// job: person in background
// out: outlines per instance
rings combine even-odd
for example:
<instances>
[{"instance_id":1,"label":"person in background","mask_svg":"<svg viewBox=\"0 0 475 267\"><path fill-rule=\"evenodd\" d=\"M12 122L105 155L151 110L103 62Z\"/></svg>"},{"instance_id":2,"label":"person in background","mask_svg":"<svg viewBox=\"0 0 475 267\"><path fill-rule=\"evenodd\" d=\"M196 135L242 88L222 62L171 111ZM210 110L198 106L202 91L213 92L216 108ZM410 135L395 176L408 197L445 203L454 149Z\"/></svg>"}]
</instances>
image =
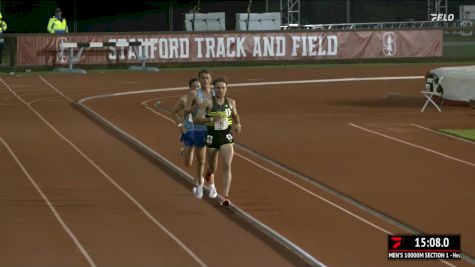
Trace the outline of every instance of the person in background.
<instances>
[{"instance_id":1,"label":"person in background","mask_svg":"<svg viewBox=\"0 0 475 267\"><path fill-rule=\"evenodd\" d=\"M199 70L198 77L201 85L200 89L189 95L190 99L188 108L192 108L193 104L195 108L194 121L195 130L198 136L203 137L203 141L206 141L207 135L207 126L205 122L199 123L196 119L196 113L201 105L215 95L214 90L212 87L212 81L211 72L206 69ZM207 183L209 187L209 198L216 198L218 194L214 182L214 172L209 171L210 167L208 166L208 170L205 178ZM204 169L200 169L200 178L203 174ZM209 161L208 165L210 165ZM206 148L203 149L206 150Z\"/></svg>"},{"instance_id":2,"label":"person in background","mask_svg":"<svg viewBox=\"0 0 475 267\"><path fill-rule=\"evenodd\" d=\"M205 142L207 133L207 129L205 125L194 125L194 119L200 103L200 99L204 99L204 95L203 91L200 87L200 82L196 77L189 80L190 93L180 98L173 109L174 118L180 131L181 136L180 140L183 142L184 148L182 151L184 158L185 166L190 167L193 161L193 154L196 153L197 163L197 174L194 181L195 185L193 192L197 199L201 199L203 195L203 191L205 156L206 151Z\"/></svg>"},{"instance_id":3,"label":"person in background","mask_svg":"<svg viewBox=\"0 0 475 267\"><path fill-rule=\"evenodd\" d=\"M50 33L55 34L68 33L68 28L66 20L63 16L62 18L62 12L61 8L56 8L54 16L50 18L48 23L47 30Z\"/></svg>"},{"instance_id":4,"label":"person in background","mask_svg":"<svg viewBox=\"0 0 475 267\"><path fill-rule=\"evenodd\" d=\"M0 15L0 35L4 33L5 32L7 28L7 24L6 23L3 19L1 12ZM4 42L5 44L4 38L1 38L0 36L0 66L2 63L3 54L4 46Z\"/></svg>"},{"instance_id":5,"label":"person in background","mask_svg":"<svg viewBox=\"0 0 475 267\"><path fill-rule=\"evenodd\" d=\"M201 69L198 74L199 79L202 87L203 96L198 101L200 104L200 106L205 102L210 99L215 95L214 89L212 88L212 84L213 80L210 71L206 69ZM214 182L214 172L209 172L209 165L208 170L205 179L209 186L209 198L216 198L218 194ZM201 125L207 129L206 122ZM195 121L196 124L200 124L196 120ZM210 163L208 161L208 166Z\"/></svg>"}]
</instances>

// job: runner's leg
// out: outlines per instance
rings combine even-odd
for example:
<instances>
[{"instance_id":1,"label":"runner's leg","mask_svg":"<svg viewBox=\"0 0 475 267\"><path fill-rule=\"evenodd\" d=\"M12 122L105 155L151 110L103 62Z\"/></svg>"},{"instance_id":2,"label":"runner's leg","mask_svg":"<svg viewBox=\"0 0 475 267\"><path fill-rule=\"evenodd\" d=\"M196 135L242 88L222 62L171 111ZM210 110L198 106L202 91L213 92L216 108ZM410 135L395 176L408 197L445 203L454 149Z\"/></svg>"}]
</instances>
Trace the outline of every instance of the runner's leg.
<instances>
[{"instance_id":1,"label":"runner's leg","mask_svg":"<svg viewBox=\"0 0 475 267\"><path fill-rule=\"evenodd\" d=\"M217 196L217 192L216 188L214 184L214 177L216 172L217 166L217 162L219 150L215 148L208 148L207 151L208 171L208 175L210 179L209 181L209 185L210 189L209 196L211 198L216 198Z\"/></svg>"},{"instance_id":2,"label":"runner's leg","mask_svg":"<svg viewBox=\"0 0 475 267\"><path fill-rule=\"evenodd\" d=\"M204 172L205 166L206 150L206 146L202 146L204 147L196 147L195 149L197 168L197 172L195 178L195 184L203 184L204 182Z\"/></svg>"},{"instance_id":3,"label":"runner's leg","mask_svg":"<svg viewBox=\"0 0 475 267\"><path fill-rule=\"evenodd\" d=\"M210 184L214 184L214 177L216 172L218 161L218 156L219 150L215 148L209 148L209 146L206 153L207 155L207 163L208 167L207 172L210 176L210 180L208 181Z\"/></svg>"},{"instance_id":4,"label":"runner's leg","mask_svg":"<svg viewBox=\"0 0 475 267\"><path fill-rule=\"evenodd\" d=\"M184 151L184 163L186 167L190 167L192 165L193 159L194 146L185 146Z\"/></svg>"},{"instance_id":5,"label":"runner's leg","mask_svg":"<svg viewBox=\"0 0 475 267\"><path fill-rule=\"evenodd\" d=\"M222 192L224 197L228 197L230 189L232 177L231 168L234 152L234 148L233 144L225 144L220 147L220 158L222 162L223 166L223 192Z\"/></svg>"}]
</instances>

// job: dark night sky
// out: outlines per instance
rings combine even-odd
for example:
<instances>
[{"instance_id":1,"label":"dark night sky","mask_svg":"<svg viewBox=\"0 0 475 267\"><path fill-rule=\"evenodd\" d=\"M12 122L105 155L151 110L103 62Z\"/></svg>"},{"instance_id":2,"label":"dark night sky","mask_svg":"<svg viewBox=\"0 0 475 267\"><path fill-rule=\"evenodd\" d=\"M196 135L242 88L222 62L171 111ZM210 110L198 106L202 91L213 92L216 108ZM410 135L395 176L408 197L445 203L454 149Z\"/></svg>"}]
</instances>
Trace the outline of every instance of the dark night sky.
<instances>
[{"instance_id":1,"label":"dark night sky","mask_svg":"<svg viewBox=\"0 0 475 267\"><path fill-rule=\"evenodd\" d=\"M98 1L86 0L77 1L78 32L119 31L169 31L169 21L168 6L170 1L135 1L101 2L105 7L97 6ZM60 6L63 10L63 14L67 19L70 30L73 31L74 11L74 1L36 1L2 0L1 9L4 19L9 25L8 32L45 32L48 19L52 16L55 7ZM399 21L416 20L425 20L427 12L427 0L351 0L351 18L353 22ZM346 23L346 0L301 0L301 24L338 23ZM226 12L226 27L229 31L234 29L234 23L235 13L245 13L248 5L248 0L234 1L201 0L201 12ZM193 8L198 1L173 0L173 31L183 31L183 14ZM458 19L458 5L475 5L475 0L449 0L449 13L454 13ZM252 12L265 13L265 0L253 0ZM269 12L280 12L280 0L268 0Z\"/></svg>"}]
</instances>

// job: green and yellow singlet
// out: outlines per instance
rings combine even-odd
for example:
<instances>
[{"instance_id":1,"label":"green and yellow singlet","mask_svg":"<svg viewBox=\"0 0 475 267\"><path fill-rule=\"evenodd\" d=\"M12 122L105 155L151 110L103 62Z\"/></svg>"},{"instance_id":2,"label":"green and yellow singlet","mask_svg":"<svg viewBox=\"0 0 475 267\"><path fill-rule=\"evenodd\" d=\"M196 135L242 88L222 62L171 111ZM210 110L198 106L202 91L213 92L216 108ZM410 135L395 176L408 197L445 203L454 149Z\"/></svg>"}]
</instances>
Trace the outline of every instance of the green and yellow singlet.
<instances>
[{"instance_id":1,"label":"green and yellow singlet","mask_svg":"<svg viewBox=\"0 0 475 267\"><path fill-rule=\"evenodd\" d=\"M226 130L231 127L233 123L232 114L232 108L229 104L228 100L226 97L223 104L219 105L216 100L216 97L212 97L212 106L211 110L207 113L206 117L214 117L217 115L225 119L212 122L209 122L205 125L207 125L209 130L220 131Z\"/></svg>"}]
</instances>

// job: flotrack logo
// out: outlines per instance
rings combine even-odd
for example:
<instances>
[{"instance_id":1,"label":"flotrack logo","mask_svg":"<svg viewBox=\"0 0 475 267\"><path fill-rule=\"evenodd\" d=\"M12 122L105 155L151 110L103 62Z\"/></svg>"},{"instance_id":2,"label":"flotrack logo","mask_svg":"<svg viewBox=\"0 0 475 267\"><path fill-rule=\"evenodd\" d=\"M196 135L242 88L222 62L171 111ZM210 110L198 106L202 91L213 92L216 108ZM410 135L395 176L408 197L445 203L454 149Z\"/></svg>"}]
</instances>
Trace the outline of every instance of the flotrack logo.
<instances>
[{"instance_id":1,"label":"flotrack logo","mask_svg":"<svg viewBox=\"0 0 475 267\"><path fill-rule=\"evenodd\" d=\"M431 18L431 21L453 21L454 19L454 14L450 14L434 13L435 14L430 14Z\"/></svg>"},{"instance_id":2,"label":"flotrack logo","mask_svg":"<svg viewBox=\"0 0 475 267\"><path fill-rule=\"evenodd\" d=\"M385 56L393 56L395 55L397 51L396 46L397 42L396 35L394 32L385 32L383 35L382 42L383 40L383 52Z\"/></svg>"}]
</instances>

